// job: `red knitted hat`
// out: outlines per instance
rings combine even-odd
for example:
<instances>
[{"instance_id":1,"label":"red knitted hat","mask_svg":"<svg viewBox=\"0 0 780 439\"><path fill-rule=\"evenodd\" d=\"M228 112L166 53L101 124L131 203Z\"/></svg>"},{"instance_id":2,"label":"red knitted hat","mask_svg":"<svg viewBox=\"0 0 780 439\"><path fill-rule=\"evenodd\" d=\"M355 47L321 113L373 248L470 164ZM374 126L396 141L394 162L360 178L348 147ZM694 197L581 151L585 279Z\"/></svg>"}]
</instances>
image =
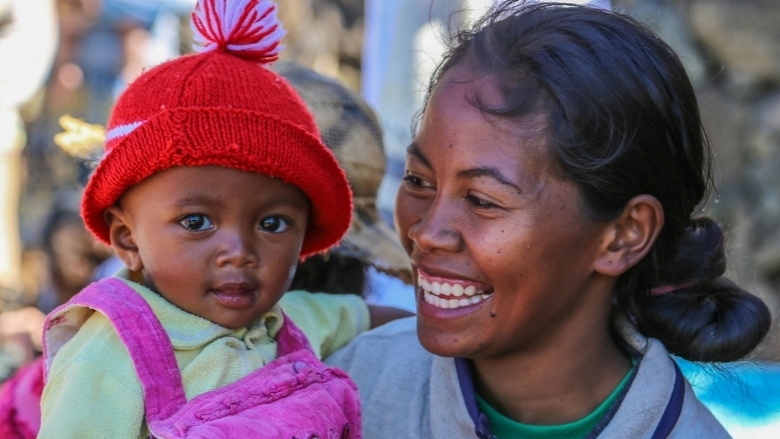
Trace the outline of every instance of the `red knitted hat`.
<instances>
[{"instance_id":1,"label":"red knitted hat","mask_svg":"<svg viewBox=\"0 0 780 439\"><path fill-rule=\"evenodd\" d=\"M101 241L110 243L109 230L103 214L129 188L155 173L172 167L216 165L270 175L300 188L309 198L312 208L301 257L325 250L339 241L350 225L352 208L350 190L343 171L330 151L321 141L313 117L292 87L281 77L262 66L276 60L280 48L279 41L284 32L276 16L276 6L269 0L199 0L193 18L197 54L182 57L153 68L139 77L118 99L107 128L106 153L87 185L82 204L82 215L89 230Z\"/></svg>"}]
</instances>

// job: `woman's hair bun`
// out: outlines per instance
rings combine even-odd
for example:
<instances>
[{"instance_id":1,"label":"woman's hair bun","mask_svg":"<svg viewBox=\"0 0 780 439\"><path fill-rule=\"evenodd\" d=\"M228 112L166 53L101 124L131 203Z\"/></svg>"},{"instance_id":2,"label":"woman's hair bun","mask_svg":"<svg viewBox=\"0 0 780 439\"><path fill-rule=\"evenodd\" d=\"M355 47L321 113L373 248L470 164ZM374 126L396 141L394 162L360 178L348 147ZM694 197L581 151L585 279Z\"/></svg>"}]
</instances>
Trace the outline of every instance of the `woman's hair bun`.
<instances>
[{"instance_id":1,"label":"woman's hair bun","mask_svg":"<svg viewBox=\"0 0 780 439\"><path fill-rule=\"evenodd\" d=\"M659 271L659 286L667 286L672 291L656 295L646 295L637 309L635 319L640 330L648 336L660 339L670 352L693 361L733 361L745 357L759 344L770 328L771 316L765 304L757 297L745 291L723 275L726 269L726 258L724 248L724 235L719 225L712 218L693 218L680 239L678 253L665 268Z\"/></svg>"},{"instance_id":2,"label":"woman's hair bun","mask_svg":"<svg viewBox=\"0 0 780 439\"><path fill-rule=\"evenodd\" d=\"M671 353L693 361L717 362L734 361L746 356L757 346L770 329L771 317L766 305L757 297L743 290L724 276L717 279L701 281L660 296L647 298L637 322L640 330L646 335L661 340Z\"/></svg>"}]
</instances>

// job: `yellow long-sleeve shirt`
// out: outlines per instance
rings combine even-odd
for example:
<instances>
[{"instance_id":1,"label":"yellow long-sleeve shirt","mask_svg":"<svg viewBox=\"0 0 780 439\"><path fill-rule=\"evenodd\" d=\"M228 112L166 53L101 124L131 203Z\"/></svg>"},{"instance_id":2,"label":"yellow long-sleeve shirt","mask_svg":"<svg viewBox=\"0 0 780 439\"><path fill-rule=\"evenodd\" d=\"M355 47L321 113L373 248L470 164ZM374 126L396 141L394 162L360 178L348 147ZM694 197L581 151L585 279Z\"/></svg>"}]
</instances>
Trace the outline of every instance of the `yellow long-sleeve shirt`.
<instances>
[{"instance_id":1,"label":"yellow long-sleeve shirt","mask_svg":"<svg viewBox=\"0 0 780 439\"><path fill-rule=\"evenodd\" d=\"M180 370L187 399L237 381L276 358L276 344L272 341L283 322L280 307L307 336L316 354L320 357L329 355L369 327L368 308L358 296L288 292L279 304L246 328L229 329L182 310L144 286L122 279L147 301L171 340ZM146 438L148 433L144 418L143 391L128 353L107 317L96 312L85 323L75 336L55 354L42 400L42 427L38 438L123 439Z\"/></svg>"}]
</instances>

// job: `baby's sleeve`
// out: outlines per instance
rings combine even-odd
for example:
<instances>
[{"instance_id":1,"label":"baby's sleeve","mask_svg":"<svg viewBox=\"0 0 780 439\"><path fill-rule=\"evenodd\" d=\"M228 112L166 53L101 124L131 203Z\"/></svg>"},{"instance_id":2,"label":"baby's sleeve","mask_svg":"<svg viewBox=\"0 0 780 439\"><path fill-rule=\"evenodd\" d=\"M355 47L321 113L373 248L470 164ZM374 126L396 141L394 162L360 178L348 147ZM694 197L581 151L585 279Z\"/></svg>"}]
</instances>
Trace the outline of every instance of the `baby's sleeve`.
<instances>
[{"instance_id":1,"label":"baby's sleeve","mask_svg":"<svg viewBox=\"0 0 780 439\"><path fill-rule=\"evenodd\" d=\"M136 439L145 436L144 410L142 389L131 367L106 367L110 363L117 364L129 359L128 353L117 352L105 343L83 344L79 332L75 338L64 345L54 358L48 380L44 389L41 404L41 430L37 438L44 439L64 438L95 439L113 438L120 439ZM106 337L117 337L113 332ZM85 326L96 322L89 320Z\"/></svg>"},{"instance_id":2,"label":"baby's sleeve","mask_svg":"<svg viewBox=\"0 0 780 439\"><path fill-rule=\"evenodd\" d=\"M304 333L308 338L316 355L320 358L326 357L345 345L359 334L368 330L370 323L370 318L367 304L361 297L349 294L338 294L312 293L300 291L292 291L285 294L280 302L282 309Z\"/></svg>"}]
</instances>

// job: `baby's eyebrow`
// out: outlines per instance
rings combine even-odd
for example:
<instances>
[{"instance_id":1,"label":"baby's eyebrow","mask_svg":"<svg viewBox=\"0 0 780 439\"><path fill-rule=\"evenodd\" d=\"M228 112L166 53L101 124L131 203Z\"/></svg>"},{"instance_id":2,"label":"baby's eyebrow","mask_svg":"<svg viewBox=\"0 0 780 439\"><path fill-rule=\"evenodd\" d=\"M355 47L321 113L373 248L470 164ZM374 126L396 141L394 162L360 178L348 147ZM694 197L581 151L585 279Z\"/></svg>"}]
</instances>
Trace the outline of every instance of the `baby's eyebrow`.
<instances>
[{"instance_id":1,"label":"baby's eyebrow","mask_svg":"<svg viewBox=\"0 0 780 439\"><path fill-rule=\"evenodd\" d=\"M175 207L181 210L192 207L197 206L224 207L224 202L217 198L208 197L204 196L197 195L195 196L187 196L178 200L176 203Z\"/></svg>"}]
</instances>

